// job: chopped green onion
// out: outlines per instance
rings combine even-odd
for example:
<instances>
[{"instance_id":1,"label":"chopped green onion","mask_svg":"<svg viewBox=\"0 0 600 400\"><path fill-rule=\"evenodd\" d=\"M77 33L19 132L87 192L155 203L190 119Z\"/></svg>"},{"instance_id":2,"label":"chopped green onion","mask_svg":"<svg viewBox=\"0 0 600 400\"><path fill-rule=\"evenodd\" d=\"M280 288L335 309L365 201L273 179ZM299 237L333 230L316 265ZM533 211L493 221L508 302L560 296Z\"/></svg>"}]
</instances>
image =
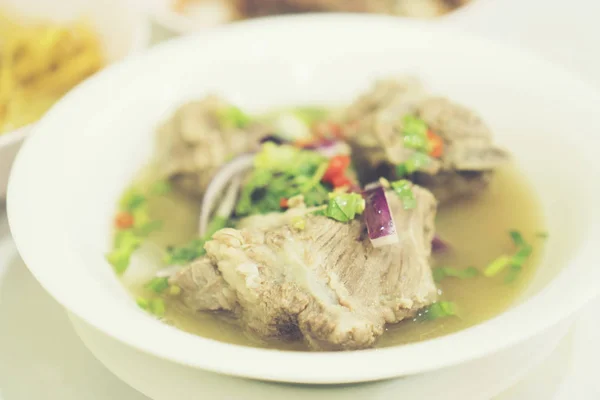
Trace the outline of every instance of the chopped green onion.
<instances>
[{"instance_id":1,"label":"chopped green onion","mask_svg":"<svg viewBox=\"0 0 600 400\"><path fill-rule=\"evenodd\" d=\"M121 230L115 236L113 250L106 256L108 261L113 267L116 273L120 275L125 272L130 262L131 257L133 253L142 243L142 239L136 235L132 230Z\"/></svg>"},{"instance_id":2,"label":"chopped green onion","mask_svg":"<svg viewBox=\"0 0 600 400\"><path fill-rule=\"evenodd\" d=\"M131 212L137 209L146 203L147 199L145 195L140 192L138 188L132 187L127 190L123 195L120 200L119 205L121 210Z\"/></svg>"},{"instance_id":3,"label":"chopped green onion","mask_svg":"<svg viewBox=\"0 0 600 400\"><path fill-rule=\"evenodd\" d=\"M146 299L141 297L137 297L139 298L136 298L136 304L141 308L145 310L148 310L149 306L149 301Z\"/></svg>"},{"instance_id":4,"label":"chopped green onion","mask_svg":"<svg viewBox=\"0 0 600 400\"><path fill-rule=\"evenodd\" d=\"M325 211L326 216L341 222L347 222L353 220L357 214L362 214L365 208L365 200L358 193L330 193L328 205Z\"/></svg>"},{"instance_id":5,"label":"chopped green onion","mask_svg":"<svg viewBox=\"0 0 600 400\"><path fill-rule=\"evenodd\" d=\"M495 276L501 272L512 263L512 257L504 255L499 257L493 261L485 268L484 273L485 277L491 277Z\"/></svg>"},{"instance_id":6,"label":"chopped green onion","mask_svg":"<svg viewBox=\"0 0 600 400\"><path fill-rule=\"evenodd\" d=\"M516 280L520 273L522 269L522 265L511 265L510 269L508 273L505 278L505 283L511 283Z\"/></svg>"},{"instance_id":7,"label":"chopped green onion","mask_svg":"<svg viewBox=\"0 0 600 400\"><path fill-rule=\"evenodd\" d=\"M308 207L318 206L328 203L328 190L320 181L327 168L327 158L317 152L308 150L304 150L288 145L279 146L273 143L268 142L262 145L262 149L255 157L253 170L241 191L240 197L236 205L236 216L241 217L249 215L280 211L280 199L284 198L288 199L298 195L303 195L305 203Z\"/></svg>"},{"instance_id":8,"label":"chopped green onion","mask_svg":"<svg viewBox=\"0 0 600 400\"><path fill-rule=\"evenodd\" d=\"M439 282L448 277L452 277L461 279L465 279L472 278L479 275L479 271L474 267L469 267L465 269L458 269L450 267L438 267L433 270L433 277L435 282Z\"/></svg>"},{"instance_id":9,"label":"chopped green onion","mask_svg":"<svg viewBox=\"0 0 600 400\"><path fill-rule=\"evenodd\" d=\"M328 167L328 162L323 162L318 168L312 178L308 181L306 185L303 185L302 190L303 193L311 190L316 186L319 184L326 172Z\"/></svg>"},{"instance_id":10,"label":"chopped green onion","mask_svg":"<svg viewBox=\"0 0 600 400\"><path fill-rule=\"evenodd\" d=\"M416 200L414 194L412 190L412 184L408 180L399 180L391 183L391 186L402 201L404 210L414 209L416 206Z\"/></svg>"},{"instance_id":11,"label":"chopped green onion","mask_svg":"<svg viewBox=\"0 0 600 400\"><path fill-rule=\"evenodd\" d=\"M209 223L206 230L206 235L205 239L207 240L211 238L218 231L226 227L229 219L230 218L218 215L217 215L213 217L213 218Z\"/></svg>"},{"instance_id":12,"label":"chopped green onion","mask_svg":"<svg viewBox=\"0 0 600 400\"><path fill-rule=\"evenodd\" d=\"M176 285L171 285L169 289L169 295L174 296L178 296L182 291L181 287L180 287Z\"/></svg>"},{"instance_id":13,"label":"chopped green onion","mask_svg":"<svg viewBox=\"0 0 600 400\"><path fill-rule=\"evenodd\" d=\"M411 115L405 115L402 120L402 130L404 134L408 134L426 136L428 128L425 122L419 118L415 116Z\"/></svg>"},{"instance_id":14,"label":"chopped green onion","mask_svg":"<svg viewBox=\"0 0 600 400\"><path fill-rule=\"evenodd\" d=\"M140 207L132 211L132 215L134 220L134 225L133 227L136 235L143 238L147 237L151 233L158 229L163 225L161 221L151 219L149 215L148 211L146 207Z\"/></svg>"},{"instance_id":15,"label":"chopped green onion","mask_svg":"<svg viewBox=\"0 0 600 400\"><path fill-rule=\"evenodd\" d=\"M445 317L453 316L457 316L457 307L455 303L448 301L440 301L432 304L427 307L418 314L418 319L430 320L434 320Z\"/></svg>"},{"instance_id":16,"label":"chopped green onion","mask_svg":"<svg viewBox=\"0 0 600 400\"><path fill-rule=\"evenodd\" d=\"M419 152L415 152L407 161L403 163L396 166L396 175L399 177L410 175L415 172L425 167L431 162L431 158L427 155Z\"/></svg>"},{"instance_id":17,"label":"chopped green onion","mask_svg":"<svg viewBox=\"0 0 600 400\"><path fill-rule=\"evenodd\" d=\"M520 248L512 258L511 264L514 265L522 266L530 255L531 255L532 251L532 247L529 245L524 245L524 246Z\"/></svg>"},{"instance_id":18,"label":"chopped green onion","mask_svg":"<svg viewBox=\"0 0 600 400\"><path fill-rule=\"evenodd\" d=\"M419 152L428 153L430 149L430 144L427 135L428 127L424 121L412 115L406 115L402 121L402 130L404 147L414 149Z\"/></svg>"},{"instance_id":19,"label":"chopped green onion","mask_svg":"<svg viewBox=\"0 0 600 400\"><path fill-rule=\"evenodd\" d=\"M139 296L136 300L136 304L141 308L160 318L164 316L166 311L166 306L164 300L160 298L155 298L147 299Z\"/></svg>"},{"instance_id":20,"label":"chopped green onion","mask_svg":"<svg viewBox=\"0 0 600 400\"><path fill-rule=\"evenodd\" d=\"M184 265L198 258L199 258L205 254L204 245L205 241L200 238L195 238L185 245L179 247L171 248L167 249L167 255L165 259L165 264L170 265Z\"/></svg>"},{"instance_id":21,"label":"chopped green onion","mask_svg":"<svg viewBox=\"0 0 600 400\"><path fill-rule=\"evenodd\" d=\"M510 266L510 270L504 281L510 283L516 279L524 264L531 254L533 250L532 246L527 243L520 232L513 230L508 233L518 249L516 251L512 256L504 255L498 258L488 265L484 271L484 275L487 277L491 277L495 276Z\"/></svg>"},{"instance_id":22,"label":"chopped green onion","mask_svg":"<svg viewBox=\"0 0 600 400\"><path fill-rule=\"evenodd\" d=\"M106 257L108 262L112 265L116 273L119 275L123 274L127 268L130 262L131 256L134 249L116 249L109 253Z\"/></svg>"},{"instance_id":23,"label":"chopped green onion","mask_svg":"<svg viewBox=\"0 0 600 400\"><path fill-rule=\"evenodd\" d=\"M546 239L549 236L547 232L540 232L536 233L536 235L538 238Z\"/></svg>"},{"instance_id":24,"label":"chopped green onion","mask_svg":"<svg viewBox=\"0 0 600 400\"><path fill-rule=\"evenodd\" d=\"M219 123L222 128L238 128L242 129L249 125L251 118L246 114L242 110L235 106L229 106L219 111L218 115Z\"/></svg>"},{"instance_id":25,"label":"chopped green onion","mask_svg":"<svg viewBox=\"0 0 600 400\"><path fill-rule=\"evenodd\" d=\"M168 278L166 277L155 277L145 285L145 288L159 294L161 293L169 287Z\"/></svg>"},{"instance_id":26,"label":"chopped green onion","mask_svg":"<svg viewBox=\"0 0 600 400\"><path fill-rule=\"evenodd\" d=\"M164 195L170 193L172 190L171 184L168 181L164 180L160 180L155 182L151 185L149 190L151 194L156 195Z\"/></svg>"},{"instance_id":27,"label":"chopped green onion","mask_svg":"<svg viewBox=\"0 0 600 400\"><path fill-rule=\"evenodd\" d=\"M158 298L154 298L149 301L148 310L153 314L158 317L162 317L165 315L166 309L165 303L163 299Z\"/></svg>"},{"instance_id":28,"label":"chopped green onion","mask_svg":"<svg viewBox=\"0 0 600 400\"><path fill-rule=\"evenodd\" d=\"M291 225L294 229L299 230L304 230L306 225L306 219L300 216L295 216L297 217L293 217L291 221Z\"/></svg>"},{"instance_id":29,"label":"chopped green onion","mask_svg":"<svg viewBox=\"0 0 600 400\"><path fill-rule=\"evenodd\" d=\"M410 159L406 161L406 168L408 173L411 174L417 171L426 166L431 162L431 158L425 154L419 153L414 153Z\"/></svg>"},{"instance_id":30,"label":"chopped green onion","mask_svg":"<svg viewBox=\"0 0 600 400\"><path fill-rule=\"evenodd\" d=\"M517 247L519 247L525 245L526 243L521 233L515 230L508 231L511 238Z\"/></svg>"},{"instance_id":31,"label":"chopped green onion","mask_svg":"<svg viewBox=\"0 0 600 400\"><path fill-rule=\"evenodd\" d=\"M142 243L142 239L138 236L130 229L125 230L121 230L116 233L114 239L114 249L130 249L134 250Z\"/></svg>"}]
</instances>

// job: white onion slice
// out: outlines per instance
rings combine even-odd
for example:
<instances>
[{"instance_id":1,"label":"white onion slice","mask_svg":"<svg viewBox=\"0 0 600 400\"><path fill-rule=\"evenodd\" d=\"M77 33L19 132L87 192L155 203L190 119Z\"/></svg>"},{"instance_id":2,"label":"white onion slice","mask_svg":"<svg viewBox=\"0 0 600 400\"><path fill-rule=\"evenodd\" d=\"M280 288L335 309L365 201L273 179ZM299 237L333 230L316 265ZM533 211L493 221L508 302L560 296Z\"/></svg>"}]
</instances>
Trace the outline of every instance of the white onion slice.
<instances>
[{"instance_id":1,"label":"white onion slice","mask_svg":"<svg viewBox=\"0 0 600 400\"><path fill-rule=\"evenodd\" d=\"M253 164L254 154L244 154L235 158L220 168L213 178L204 194L201 209L199 221L199 230L201 238L208 225L216 202L225 189L230 183L233 177L237 176L246 171L252 168Z\"/></svg>"}]
</instances>

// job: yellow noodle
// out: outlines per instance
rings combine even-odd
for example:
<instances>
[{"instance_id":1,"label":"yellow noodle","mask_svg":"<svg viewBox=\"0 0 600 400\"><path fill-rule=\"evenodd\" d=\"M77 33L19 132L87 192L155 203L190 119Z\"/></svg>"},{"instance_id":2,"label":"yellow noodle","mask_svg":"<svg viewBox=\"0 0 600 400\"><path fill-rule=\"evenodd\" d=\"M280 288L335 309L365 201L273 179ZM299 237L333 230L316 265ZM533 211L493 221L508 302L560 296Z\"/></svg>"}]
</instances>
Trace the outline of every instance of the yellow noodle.
<instances>
[{"instance_id":1,"label":"yellow noodle","mask_svg":"<svg viewBox=\"0 0 600 400\"><path fill-rule=\"evenodd\" d=\"M9 15L0 13L0 134L36 121L66 92L90 75L102 68L104 61L100 43L94 31L90 29L88 24L83 20L63 25L53 24L36 21L24 21Z\"/></svg>"}]
</instances>

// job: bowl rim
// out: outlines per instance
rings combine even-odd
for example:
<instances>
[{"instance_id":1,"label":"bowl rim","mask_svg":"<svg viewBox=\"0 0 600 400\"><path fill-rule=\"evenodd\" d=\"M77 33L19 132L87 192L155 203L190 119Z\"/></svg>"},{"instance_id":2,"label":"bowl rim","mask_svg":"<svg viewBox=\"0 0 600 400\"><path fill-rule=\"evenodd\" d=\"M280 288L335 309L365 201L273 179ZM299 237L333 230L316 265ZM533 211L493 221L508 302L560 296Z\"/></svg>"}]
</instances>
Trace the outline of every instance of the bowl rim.
<instances>
[{"instance_id":1,"label":"bowl rim","mask_svg":"<svg viewBox=\"0 0 600 400\"><path fill-rule=\"evenodd\" d=\"M127 53L122 57L111 62L112 63L118 62L137 52L145 50L150 44L151 40L151 26L147 15L143 10L141 0L122 0L122 4L130 8L132 16L135 16L135 27L133 31L133 39L130 47ZM25 139L28 134L41 118L36 121L12 130L0 134L0 149Z\"/></svg>"},{"instance_id":2,"label":"bowl rim","mask_svg":"<svg viewBox=\"0 0 600 400\"><path fill-rule=\"evenodd\" d=\"M104 70L72 91L59 102L59 106L44 117L17 158L9 184L7 205L9 221L17 247L32 273L56 300L90 325L128 345L155 356L192 367L243 377L275 381L325 384L370 381L429 371L478 358L500 351L554 326L574 313L599 293L599 286L580 277L568 276L569 281L582 285L561 301L553 300L564 288L556 286L556 281L565 275L563 271L541 291L528 300L495 318L456 333L423 342L388 348L339 353L302 353L253 348L223 343L182 332L172 327L148 321L156 337L137 335L126 327L120 326L102 313L89 313L81 302L71 299L50 279L45 279L42 270L48 259L36 251L37 245L28 238L28 230L33 222L26 208L19 202L27 193L26 178L33 163L29 159L36 150L36 142L50 139L38 134L45 126L50 117L61 113L62 106L85 96L88 87L97 87L112 77L125 76L129 65L139 67L150 60L171 52L185 51L190 48L226 35L255 32L266 34L273 29L299 29L309 21L312 28L320 24L329 28L334 24L347 29L355 24L374 25L389 24L399 31L414 31L429 35L450 35L476 48L491 48L541 66L569 83L572 88L584 94L596 104L600 103L600 94L589 85L563 68L552 64L520 49L422 21L400 21L393 17L341 13L267 17L225 25L199 35L190 35L166 42L145 53ZM587 264L595 255L596 243L600 238L600 223L589 230L576 255L571 259L570 264ZM523 328L517 332L499 332L495 330L507 321ZM216 357L199 356L196 348L183 348L184 342L201 348ZM179 343L158 344L158 337L178 338ZM414 362L409 366L396 365L393 361L404 357ZM419 356L436 354L436 365ZM459 346L463 352L459 355L445 350ZM140 326L146 322L136 320L135 325ZM533 315L538 315L536 319L528 319ZM364 368L365 364L374 368Z\"/></svg>"}]
</instances>

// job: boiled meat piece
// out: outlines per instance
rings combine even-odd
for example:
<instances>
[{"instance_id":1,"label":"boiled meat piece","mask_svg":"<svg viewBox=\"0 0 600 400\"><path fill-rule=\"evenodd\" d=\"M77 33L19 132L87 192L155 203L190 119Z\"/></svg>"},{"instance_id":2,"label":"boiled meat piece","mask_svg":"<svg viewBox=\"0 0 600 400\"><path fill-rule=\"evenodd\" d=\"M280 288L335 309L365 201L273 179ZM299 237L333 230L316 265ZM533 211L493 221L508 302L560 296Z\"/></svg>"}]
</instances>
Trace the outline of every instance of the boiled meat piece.
<instances>
[{"instance_id":1,"label":"boiled meat piece","mask_svg":"<svg viewBox=\"0 0 600 400\"><path fill-rule=\"evenodd\" d=\"M202 100L190 102L180 107L171 118L160 126L157 133L156 158L159 173L170 180L177 186L186 192L197 196L201 196L219 167L235 156L245 152L256 150L260 144L260 139L266 135L268 129L261 124L251 122L245 127L237 126L226 119L228 111L235 109L229 104L217 96L208 96Z\"/></svg>"},{"instance_id":2,"label":"boiled meat piece","mask_svg":"<svg viewBox=\"0 0 600 400\"><path fill-rule=\"evenodd\" d=\"M364 166L362 179L368 181L374 179L381 174L393 175L394 167L407 161L415 154L416 150L405 147L402 133L404 116L411 115L419 118L427 124L428 128L442 139L444 152L440 158L432 157L429 163L411 176L411 180L430 189L436 198L441 203L463 196L474 194L486 187L495 169L508 160L508 154L493 144L492 132L479 117L467 108L443 98L433 97L426 93L420 82L413 78L403 78L378 81L372 89L360 97L349 107L346 117L348 124L347 135L359 163Z\"/></svg>"},{"instance_id":3,"label":"boiled meat piece","mask_svg":"<svg viewBox=\"0 0 600 400\"><path fill-rule=\"evenodd\" d=\"M405 211L396 193L388 192L387 197L392 209L400 241L395 245L373 248L366 234L366 227L359 219L345 224L326 217L310 214L305 216L305 229L298 230L287 224L285 218L279 219L283 225L276 225L272 216L266 216L270 222L269 230L262 228L257 216L244 230L227 228L217 232L205 246L207 256L181 271L171 279L171 283L182 287L185 304L197 311L222 309L233 312L246 329L264 338L302 338L315 350L341 350L369 348L383 332L386 323L395 323L415 315L417 311L435 301L437 294L429 263L434 226L436 202L430 192L414 185L417 208Z\"/></svg>"}]
</instances>

